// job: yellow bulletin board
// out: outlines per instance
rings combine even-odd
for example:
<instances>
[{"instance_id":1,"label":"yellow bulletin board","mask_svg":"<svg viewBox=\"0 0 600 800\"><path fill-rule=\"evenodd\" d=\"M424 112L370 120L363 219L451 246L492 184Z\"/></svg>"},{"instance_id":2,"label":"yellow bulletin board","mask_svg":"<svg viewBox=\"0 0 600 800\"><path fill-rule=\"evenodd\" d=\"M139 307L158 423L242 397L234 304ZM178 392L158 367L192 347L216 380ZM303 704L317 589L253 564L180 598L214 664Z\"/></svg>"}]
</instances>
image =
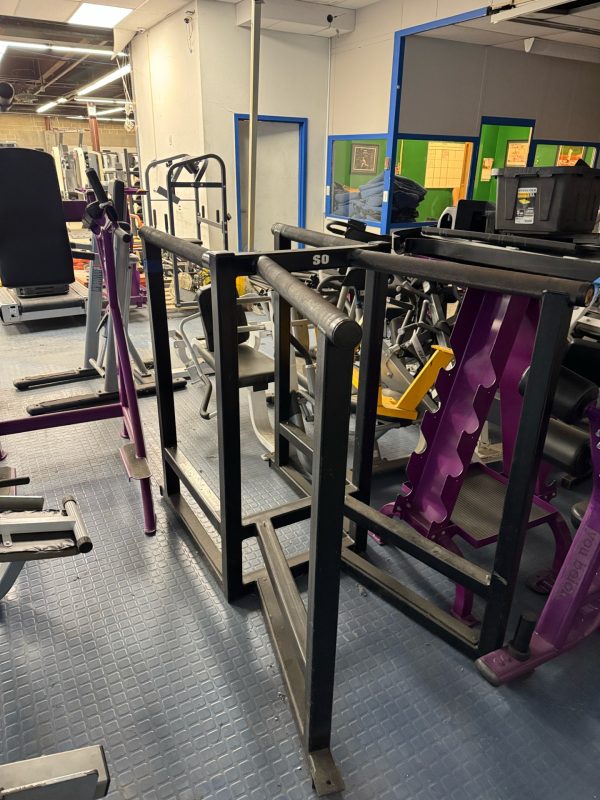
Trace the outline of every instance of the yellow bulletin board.
<instances>
[{"instance_id":1,"label":"yellow bulletin board","mask_svg":"<svg viewBox=\"0 0 600 800\"><path fill-rule=\"evenodd\" d=\"M508 141L507 146L505 164L506 167L525 167L527 164L529 149L529 141Z\"/></svg>"},{"instance_id":2,"label":"yellow bulletin board","mask_svg":"<svg viewBox=\"0 0 600 800\"><path fill-rule=\"evenodd\" d=\"M466 144L462 142L456 142L430 141L428 147L424 187L428 189L449 188L459 187L462 181Z\"/></svg>"}]
</instances>

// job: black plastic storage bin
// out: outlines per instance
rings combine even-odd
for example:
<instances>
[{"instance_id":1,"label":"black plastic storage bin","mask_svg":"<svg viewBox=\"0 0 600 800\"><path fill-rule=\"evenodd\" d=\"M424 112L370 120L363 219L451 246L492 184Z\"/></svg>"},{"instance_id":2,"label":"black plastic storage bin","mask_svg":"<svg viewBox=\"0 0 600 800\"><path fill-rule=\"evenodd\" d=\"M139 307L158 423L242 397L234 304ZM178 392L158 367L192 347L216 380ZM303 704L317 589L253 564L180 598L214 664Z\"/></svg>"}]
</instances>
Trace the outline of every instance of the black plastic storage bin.
<instances>
[{"instance_id":1,"label":"black plastic storage bin","mask_svg":"<svg viewBox=\"0 0 600 800\"><path fill-rule=\"evenodd\" d=\"M600 203L600 169L589 168L583 161L572 167L506 168L497 172L497 182L496 230L500 231L517 232L525 235L533 233L567 235L591 232L596 222Z\"/></svg>"}]
</instances>

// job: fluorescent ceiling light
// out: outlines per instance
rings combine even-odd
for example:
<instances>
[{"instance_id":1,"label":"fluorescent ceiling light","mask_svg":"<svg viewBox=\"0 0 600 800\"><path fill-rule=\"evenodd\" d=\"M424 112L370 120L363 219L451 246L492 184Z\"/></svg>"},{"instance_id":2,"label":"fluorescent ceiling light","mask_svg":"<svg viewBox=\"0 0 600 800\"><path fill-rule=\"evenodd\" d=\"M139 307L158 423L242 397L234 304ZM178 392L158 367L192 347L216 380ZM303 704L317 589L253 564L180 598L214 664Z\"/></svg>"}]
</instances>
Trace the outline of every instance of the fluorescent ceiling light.
<instances>
[{"instance_id":1,"label":"fluorescent ceiling light","mask_svg":"<svg viewBox=\"0 0 600 800\"><path fill-rule=\"evenodd\" d=\"M128 64L105 75L98 80L81 89L77 93L78 97L89 95L96 90L101 88L110 83L115 81L131 72L131 65Z\"/></svg>"},{"instance_id":2,"label":"fluorescent ceiling light","mask_svg":"<svg viewBox=\"0 0 600 800\"><path fill-rule=\"evenodd\" d=\"M124 106L116 108L113 107L96 112L96 116L104 116L110 114L120 113L125 111L125 107Z\"/></svg>"},{"instance_id":3,"label":"fluorescent ceiling light","mask_svg":"<svg viewBox=\"0 0 600 800\"><path fill-rule=\"evenodd\" d=\"M44 113L58 105L59 100L54 100L49 102L48 102L36 109L36 113Z\"/></svg>"},{"instance_id":4,"label":"fluorescent ceiling light","mask_svg":"<svg viewBox=\"0 0 600 800\"><path fill-rule=\"evenodd\" d=\"M132 11L132 9L84 2L71 17L68 21L71 24L86 26L106 28L113 28Z\"/></svg>"},{"instance_id":5,"label":"fluorescent ceiling light","mask_svg":"<svg viewBox=\"0 0 600 800\"><path fill-rule=\"evenodd\" d=\"M114 55L122 57L126 56L126 53L122 52L115 53L111 50L90 48L79 46L50 45L50 50L53 52L87 54L107 57L111 59Z\"/></svg>"},{"instance_id":6,"label":"fluorescent ceiling light","mask_svg":"<svg viewBox=\"0 0 600 800\"><path fill-rule=\"evenodd\" d=\"M125 123L127 120L124 118L105 118L100 121L105 122L114 122ZM88 117L81 115L63 115L68 119L83 120L87 120Z\"/></svg>"},{"instance_id":7,"label":"fluorescent ceiling light","mask_svg":"<svg viewBox=\"0 0 600 800\"><path fill-rule=\"evenodd\" d=\"M120 105L122 106L125 101L124 99L118 99L95 97L76 97L72 99L76 102L88 104L101 105L105 104L116 105Z\"/></svg>"},{"instance_id":8,"label":"fluorescent ceiling light","mask_svg":"<svg viewBox=\"0 0 600 800\"><path fill-rule=\"evenodd\" d=\"M111 58L116 55L122 57L126 56L126 53L122 52L115 53L111 50L106 48L102 49L79 46L60 45L49 43L45 44L30 42L24 42L16 40L4 40L0 42L0 47L19 49L57 52L58 53L70 53L96 55Z\"/></svg>"},{"instance_id":9,"label":"fluorescent ceiling light","mask_svg":"<svg viewBox=\"0 0 600 800\"><path fill-rule=\"evenodd\" d=\"M36 50L45 50L49 49L49 45L45 44L26 42L19 42L7 40L2 40L0 44L5 47L13 47L21 49Z\"/></svg>"}]
</instances>

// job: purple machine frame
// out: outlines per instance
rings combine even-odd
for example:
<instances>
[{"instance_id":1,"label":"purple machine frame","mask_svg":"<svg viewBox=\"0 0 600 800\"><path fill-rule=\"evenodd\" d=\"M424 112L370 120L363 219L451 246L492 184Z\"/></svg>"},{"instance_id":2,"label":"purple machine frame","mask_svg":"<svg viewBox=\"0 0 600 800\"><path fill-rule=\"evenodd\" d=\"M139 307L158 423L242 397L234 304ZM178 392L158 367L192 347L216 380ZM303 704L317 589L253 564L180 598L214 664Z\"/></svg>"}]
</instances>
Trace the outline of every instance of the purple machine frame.
<instances>
[{"instance_id":1,"label":"purple machine frame","mask_svg":"<svg viewBox=\"0 0 600 800\"><path fill-rule=\"evenodd\" d=\"M115 335L118 368L119 402L102 406L57 412L41 416L18 418L0 422L0 436L115 418L123 418L122 436L132 441L119 449L129 479L140 481L145 534L152 535L157 530L153 503L149 469L147 461L143 430L122 315L118 301L114 249L114 238L118 236L128 237L129 233L119 226L114 211L96 175L91 169L88 174L98 201L87 206L87 220L95 238L101 261ZM0 449L0 460L7 454Z\"/></svg>"},{"instance_id":2,"label":"purple machine frame","mask_svg":"<svg viewBox=\"0 0 600 800\"><path fill-rule=\"evenodd\" d=\"M407 467L407 482L396 499L380 510L388 516L401 518L423 535L459 555L461 551L455 540L458 536L477 549L498 541L497 524L473 525L478 513L482 518L486 515L485 499L502 496L507 484L523 401L519 388L519 381L531 362L539 313L539 301L516 295L504 295L469 289L465 295L451 339L456 365L450 370L440 373L436 386L440 401L439 411L425 414L421 429L427 447L420 452L413 453ZM555 539L555 554L552 566L532 579L529 584L536 590L547 594L569 550L571 539L569 527L556 509L548 502L555 494L555 486L548 482L549 466L543 463L538 476L527 529L549 524ZM497 472L480 463L471 463L480 434L498 389L500 393L504 462L502 472ZM473 592L457 584L452 614L467 624L474 624L478 621L472 616Z\"/></svg>"},{"instance_id":3,"label":"purple machine frame","mask_svg":"<svg viewBox=\"0 0 600 800\"><path fill-rule=\"evenodd\" d=\"M499 685L531 673L535 668L574 647L597 630L600 625L600 402L595 406L589 407L587 411L590 427L593 479L592 494L585 514L532 634L528 627L537 621L530 615L523 616L514 639L509 645L480 657L476 663L479 670L493 685ZM523 644L519 643L520 630L524 638Z\"/></svg>"}]
</instances>

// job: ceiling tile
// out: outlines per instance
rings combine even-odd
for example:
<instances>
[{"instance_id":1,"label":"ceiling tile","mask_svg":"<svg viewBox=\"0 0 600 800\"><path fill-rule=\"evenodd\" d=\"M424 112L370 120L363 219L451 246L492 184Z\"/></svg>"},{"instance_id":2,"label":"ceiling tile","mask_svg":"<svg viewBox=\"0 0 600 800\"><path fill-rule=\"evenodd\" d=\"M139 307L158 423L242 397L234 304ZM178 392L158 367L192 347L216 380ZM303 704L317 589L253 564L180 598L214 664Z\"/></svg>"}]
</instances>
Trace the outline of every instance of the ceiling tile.
<instances>
[{"instance_id":1,"label":"ceiling tile","mask_svg":"<svg viewBox=\"0 0 600 800\"><path fill-rule=\"evenodd\" d=\"M18 0L0 0L0 14L3 15L11 16L15 13L18 4Z\"/></svg>"},{"instance_id":2,"label":"ceiling tile","mask_svg":"<svg viewBox=\"0 0 600 800\"><path fill-rule=\"evenodd\" d=\"M60 22L66 22L79 7L80 3L75 0L40 0L19 0L14 15L20 17Z\"/></svg>"}]
</instances>

